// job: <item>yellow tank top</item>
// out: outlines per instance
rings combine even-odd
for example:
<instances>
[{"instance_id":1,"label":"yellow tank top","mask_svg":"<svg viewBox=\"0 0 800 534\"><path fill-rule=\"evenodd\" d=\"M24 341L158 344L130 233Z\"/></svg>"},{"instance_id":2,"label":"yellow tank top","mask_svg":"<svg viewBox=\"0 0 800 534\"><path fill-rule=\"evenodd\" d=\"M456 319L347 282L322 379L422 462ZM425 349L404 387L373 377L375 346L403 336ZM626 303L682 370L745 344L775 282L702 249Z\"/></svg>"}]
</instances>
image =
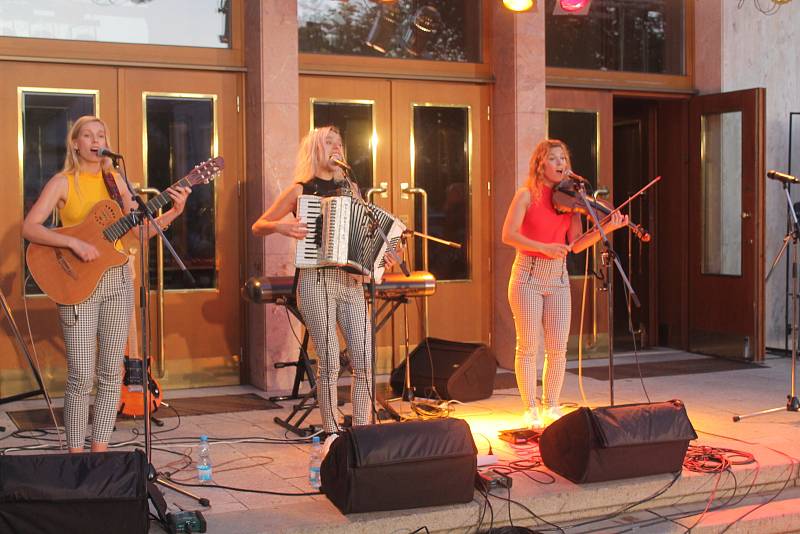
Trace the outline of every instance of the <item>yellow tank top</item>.
<instances>
[{"instance_id":1,"label":"yellow tank top","mask_svg":"<svg viewBox=\"0 0 800 534\"><path fill-rule=\"evenodd\" d=\"M68 185L67 199L64 205L59 211L59 217L64 227L73 226L82 222L97 202L110 198L109 194L103 179L102 172L94 173L80 172L77 177L78 187L75 187L75 174L67 175Z\"/></svg>"}]
</instances>

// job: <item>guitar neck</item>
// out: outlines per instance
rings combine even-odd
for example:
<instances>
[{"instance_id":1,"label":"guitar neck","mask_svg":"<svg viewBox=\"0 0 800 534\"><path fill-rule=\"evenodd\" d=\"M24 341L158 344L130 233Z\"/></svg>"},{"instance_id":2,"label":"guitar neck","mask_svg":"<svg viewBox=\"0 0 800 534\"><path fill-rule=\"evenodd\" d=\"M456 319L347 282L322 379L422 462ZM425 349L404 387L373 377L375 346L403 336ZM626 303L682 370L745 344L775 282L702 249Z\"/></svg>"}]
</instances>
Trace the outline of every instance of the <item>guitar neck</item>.
<instances>
[{"instance_id":1,"label":"guitar neck","mask_svg":"<svg viewBox=\"0 0 800 534\"><path fill-rule=\"evenodd\" d=\"M140 214L136 213L129 213L118 220L103 231L103 234L106 239L113 242L119 239L140 222ZM165 190L147 202L146 205L148 212L153 213L162 208L171 202L171 198ZM187 186L191 186L188 177L184 177L172 185Z\"/></svg>"}]
</instances>

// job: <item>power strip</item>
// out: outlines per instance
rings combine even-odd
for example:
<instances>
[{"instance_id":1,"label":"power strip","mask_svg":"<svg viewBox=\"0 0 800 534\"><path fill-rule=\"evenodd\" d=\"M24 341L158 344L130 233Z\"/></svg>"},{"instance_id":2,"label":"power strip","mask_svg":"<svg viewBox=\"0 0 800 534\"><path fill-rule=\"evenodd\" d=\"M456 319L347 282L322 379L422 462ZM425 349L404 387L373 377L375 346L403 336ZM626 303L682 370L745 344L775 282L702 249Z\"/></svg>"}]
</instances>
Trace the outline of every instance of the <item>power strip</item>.
<instances>
[{"instance_id":1,"label":"power strip","mask_svg":"<svg viewBox=\"0 0 800 534\"><path fill-rule=\"evenodd\" d=\"M476 485L478 488L488 492L493 489L502 488L512 488L513 479L508 476L491 469L488 470L476 472Z\"/></svg>"}]
</instances>

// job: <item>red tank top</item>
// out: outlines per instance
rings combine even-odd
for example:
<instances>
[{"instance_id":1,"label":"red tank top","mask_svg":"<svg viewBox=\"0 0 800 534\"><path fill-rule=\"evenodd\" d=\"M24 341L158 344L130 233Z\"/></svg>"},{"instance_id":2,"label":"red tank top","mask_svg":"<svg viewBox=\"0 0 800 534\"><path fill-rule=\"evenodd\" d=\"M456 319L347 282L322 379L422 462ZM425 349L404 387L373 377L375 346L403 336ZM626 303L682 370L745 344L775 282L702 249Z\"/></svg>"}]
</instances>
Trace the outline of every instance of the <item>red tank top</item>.
<instances>
[{"instance_id":1,"label":"red tank top","mask_svg":"<svg viewBox=\"0 0 800 534\"><path fill-rule=\"evenodd\" d=\"M543 186L541 195L538 202L532 200L525 214L520 230L522 235L532 240L547 243L566 243L566 236L571 223L572 214L558 214L553 207L552 200L552 188ZM548 258L544 254L528 251L521 251L526 255L535 257Z\"/></svg>"}]
</instances>

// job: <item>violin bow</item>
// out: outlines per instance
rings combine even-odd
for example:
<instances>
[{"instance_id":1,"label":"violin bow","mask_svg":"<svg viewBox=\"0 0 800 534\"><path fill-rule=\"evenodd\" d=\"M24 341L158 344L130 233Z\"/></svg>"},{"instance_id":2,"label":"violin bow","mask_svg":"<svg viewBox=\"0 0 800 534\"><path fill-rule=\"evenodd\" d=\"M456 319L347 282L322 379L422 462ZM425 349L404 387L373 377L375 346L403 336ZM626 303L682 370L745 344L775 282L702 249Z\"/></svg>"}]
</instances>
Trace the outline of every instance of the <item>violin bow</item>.
<instances>
[{"instance_id":1,"label":"violin bow","mask_svg":"<svg viewBox=\"0 0 800 534\"><path fill-rule=\"evenodd\" d=\"M612 215L620 210L636 198L640 196L648 189L661 180L661 176L657 176L647 184L621 204L607 214L599 223L603 224L608 221ZM582 234L572 242L575 243L596 229L593 227Z\"/></svg>"}]
</instances>

